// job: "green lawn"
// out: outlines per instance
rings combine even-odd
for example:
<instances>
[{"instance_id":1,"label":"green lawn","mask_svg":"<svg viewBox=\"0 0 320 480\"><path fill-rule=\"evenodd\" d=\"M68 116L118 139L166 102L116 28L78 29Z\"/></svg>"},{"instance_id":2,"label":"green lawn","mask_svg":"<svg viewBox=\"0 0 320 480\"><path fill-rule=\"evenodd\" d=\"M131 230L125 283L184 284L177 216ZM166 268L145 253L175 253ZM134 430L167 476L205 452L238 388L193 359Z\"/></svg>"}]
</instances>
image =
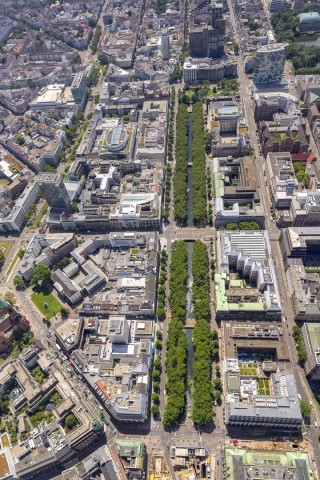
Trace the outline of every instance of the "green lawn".
<instances>
[{"instance_id":1,"label":"green lawn","mask_svg":"<svg viewBox=\"0 0 320 480\"><path fill-rule=\"evenodd\" d=\"M3 448L10 448L10 444L9 439L7 434L6 434L1 437L1 441Z\"/></svg>"},{"instance_id":2,"label":"green lawn","mask_svg":"<svg viewBox=\"0 0 320 480\"><path fill-rule=\"evenodd\" d=\"M47 202L45 202L40 211L34 220L30 228L33 229L39 228L41 225L41 221L43 217L46 213L48 209L48 205Z\"/></svg>"},{"instance_id":3,"label":"green lawn","mask_svg":"<svg viewBox=\"0 0 320 480\"><path fill-rule=\"evenodd\" d=\"M269 396L270 394L270 390L269 381L266 379L260 379L258 382L258 391L259 395L264 395Z\"/></svg>"},{"instance_id":4,"label":"green lawn","mask_svg":"<svg viewBox=\"0 0 320 480\"><path fill-rule=\"evenodd\" d=\"M33 293L31 296L33 302L42 314L49 321L55 314L60 313L61 309L61 305L58 301L52 294L45 290L44 290ZM44 304L48 305L46 308Z\"/></svg>"},{"instance_id":5,"label":"green lawn","mask_svg":"<svg viewBox=\"0 0 320 480\"><path fill-rule=\"evenodd\" d=\"M14 258L11 262L11 263L6 273L6 275L9 275L13 269L18 259L19 259L18 252L17 253Z\"/></svg>"},{"instance_id":6,"label":"green lawn","mask_svg":"<svg viewBox=\"0 0 320 480\"><path fill-rule=\"evenodd\" d=\"M240 367L240 375L256 376L257 374L257 369L255 368L244 367Z\"/></svg>"},{"instance_id":7,"label":"green lawn","mask_svg":"<svg viewBox=\"0 0 320 480\"><path fill-rule=\"evenodd\" d=\"M2 241L1 243L0 241L0 250L4 251L5 256L6 255L10 247L10 242L6 242Z\"/></svg>"}]
</instances>

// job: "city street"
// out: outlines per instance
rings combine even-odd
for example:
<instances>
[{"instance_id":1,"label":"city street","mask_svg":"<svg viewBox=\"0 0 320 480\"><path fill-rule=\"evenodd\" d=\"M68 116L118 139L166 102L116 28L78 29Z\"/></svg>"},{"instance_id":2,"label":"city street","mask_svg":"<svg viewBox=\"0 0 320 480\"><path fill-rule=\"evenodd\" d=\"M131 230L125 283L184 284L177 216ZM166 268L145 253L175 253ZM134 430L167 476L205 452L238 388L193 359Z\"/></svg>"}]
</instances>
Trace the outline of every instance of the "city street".
<instances>
[{"instance_id":1,"label":"city street","mask_svg":"<svg viewBox=\"0 0 320 480\"><path fill-rule=\"evenodd\" d=\"M250 97L249 84L244 69L244 62L242 54L237 57L238 63L238 76L240 84L240 90L245 108L251 144L255 151L256 155L256 169L258 173L260 185L260 196L266 216L266 228L270 236L273 262L275 266L279 288L282 293L281 300L285 320L290 327L284 329L290 357L290 365L286 365L288 369L293 371L299 392L302 398L313 403L313 418L319 426L320 415L316 400L315 400L302 368L297 364L298 360L294 338L291 334L293 325L295 325L293 313L288 296L288 291L282 257L278 240L280 232L271 216L271 199L264 179L265 161L263 156L259 153L260 149L259 140L256 131L256 126L254 118L253 103ZM320 451L318 438L319 434L318 428L313 427L309 427L307 437L312 444L314 454L314 458L319 472L320 470ZM235 18L233 3L229 0L230 19L234 27L236 41L239 38L238 33L238 25Z\"/></svg>"}]
</instances>

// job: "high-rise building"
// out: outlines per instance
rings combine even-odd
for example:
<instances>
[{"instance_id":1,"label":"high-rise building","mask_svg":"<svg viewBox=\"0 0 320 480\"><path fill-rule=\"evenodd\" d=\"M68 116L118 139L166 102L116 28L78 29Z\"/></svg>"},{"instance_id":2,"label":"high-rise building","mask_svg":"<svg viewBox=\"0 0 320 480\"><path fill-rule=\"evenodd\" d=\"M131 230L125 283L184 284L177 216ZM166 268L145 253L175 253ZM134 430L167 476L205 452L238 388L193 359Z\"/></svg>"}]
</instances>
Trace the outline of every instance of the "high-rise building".
<instances>
[{"instance_id":1,"label":"high-rise building","mask_svg":"<svg viewBox=\"0 0 320 480\"><path fill-rule=\"evenodd\" d=\"M49 206L54 209L63 211L67 211L69 207L71 202L70 197L66 188L64 181L59 173L48 173L42 172L37 175L36 180L41 192L45 198Z\"/></svg>"},{"instance_id":2,"label":"high-rise building","mask_svg":"<svg viewBox=\"0 0 320 480\"><path fill-rule=\"evenodd\" d=\"M75 76L72 83L71 87L71 91L75 102L78 103L82 103L86 94L87 88L87 79L84 73L85 72L77 72Z\"/></svg>"},{"instance_id":3,"label":"high-rise building","mask_svg":"<svg viewBox=\"0 0 320 480\"><path fill-rule=\"evenodd\" d=\"M223 4L215 2L212 2L207 16L207 24L199 27L193 27L190 29L189 40L190 57L205 58L203 57L218 58L224 55L226 21L223 17ZM199 10L196 10L192 15L195 17ZM200 5L197 5L197 9L199 9ZM196 24L194 20L194 25Z\"/></svg>"},{"instance_id":4,"label":"high-rise building","mask_svg":"<svg viewBox=\"0 0 320 480\"><path fill-rule=\"evenodd\" d=\"M161 39L162 52L163 60L168 60L169 58L169 36L167 30L163 30L162 32Z\"/></svg>"},{"instance_id":5,"label":"high-rise building","mask_svg":"<svg viewBox=\"0 0 320 480\"><path fill-rule=\"evenodd\" d=\"M256 53L253 80L256 86L271 86L279 84L281 82L283 70L284 70L285 58L287 44L283 43L273 43L260 47Z\"/></svg>"}]
</instances>

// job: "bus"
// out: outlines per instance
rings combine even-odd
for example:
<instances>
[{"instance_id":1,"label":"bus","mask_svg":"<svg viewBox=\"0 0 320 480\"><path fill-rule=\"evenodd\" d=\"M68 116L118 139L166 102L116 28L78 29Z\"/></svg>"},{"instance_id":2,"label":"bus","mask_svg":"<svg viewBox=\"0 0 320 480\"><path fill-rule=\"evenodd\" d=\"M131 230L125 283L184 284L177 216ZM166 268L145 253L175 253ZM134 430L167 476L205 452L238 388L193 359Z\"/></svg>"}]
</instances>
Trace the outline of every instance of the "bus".
<instances>
[{"instance_id":1,"label":"bus","mask_svg":"<svg viewBox=\"0 0 320 480\"><path fill-rule=\"evenodd\" d=\"M102 414L100 416L103 423L107 426L109 425L109 422L106 417Z\"/></svg>"}]
</instances>

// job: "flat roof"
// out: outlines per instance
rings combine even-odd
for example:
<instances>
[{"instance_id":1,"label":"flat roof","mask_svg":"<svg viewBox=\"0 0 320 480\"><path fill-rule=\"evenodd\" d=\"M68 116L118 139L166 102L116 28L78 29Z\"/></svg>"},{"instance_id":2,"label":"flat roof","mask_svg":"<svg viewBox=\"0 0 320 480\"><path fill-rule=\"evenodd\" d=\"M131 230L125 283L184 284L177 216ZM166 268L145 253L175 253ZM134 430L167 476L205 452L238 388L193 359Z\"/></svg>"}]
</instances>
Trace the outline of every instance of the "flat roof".
<instances>
[{"instance_id":1,"label":"flat roof","mask_svg":"<svg viewBox=\"0 0 320 480\"><path fill-rule=\"evenodd\" d=\"M225 354L226 358L234 356L235 346L236 344L237 349L256 351L275 352L276 354L277 361L285 361L289 360L289 355L286 343L282 334L282 327L281 322L257 322L255 319L253 314L252 322L246 322L246 323L234 321L231 322L222 320L221 325L223 332ZM263 331L267 330L274 333L274 335L263 335Z\"/></svg>"},{"instance_id":2,"label":"flat roof","mask_svg":"<svg viewBox=\"0 0 320 480\"><path fill-rule=\"evenodd\" d=\"M295 480L310 480L313 478L312 469L308 453L297 451L276 451L254 450L248 450L238 447L236 448L226 448L225 455L229 479L232 480L240 480L249 477L251 473L255 478L271 478L275 480L282 480L286 475L289 468L292 473Z\"/></svg>"},{"instance_id":3,"label":"flat roof","mask_svg":"<svg viewBox=\"0 0 320 480\"><path fill-rule=\"evenodd\" d=\"M320 324L314 323L306 323L304 324L307 330L309 339L313 352L316 352L320 347Z\"/></svg>"}]
</instances>

